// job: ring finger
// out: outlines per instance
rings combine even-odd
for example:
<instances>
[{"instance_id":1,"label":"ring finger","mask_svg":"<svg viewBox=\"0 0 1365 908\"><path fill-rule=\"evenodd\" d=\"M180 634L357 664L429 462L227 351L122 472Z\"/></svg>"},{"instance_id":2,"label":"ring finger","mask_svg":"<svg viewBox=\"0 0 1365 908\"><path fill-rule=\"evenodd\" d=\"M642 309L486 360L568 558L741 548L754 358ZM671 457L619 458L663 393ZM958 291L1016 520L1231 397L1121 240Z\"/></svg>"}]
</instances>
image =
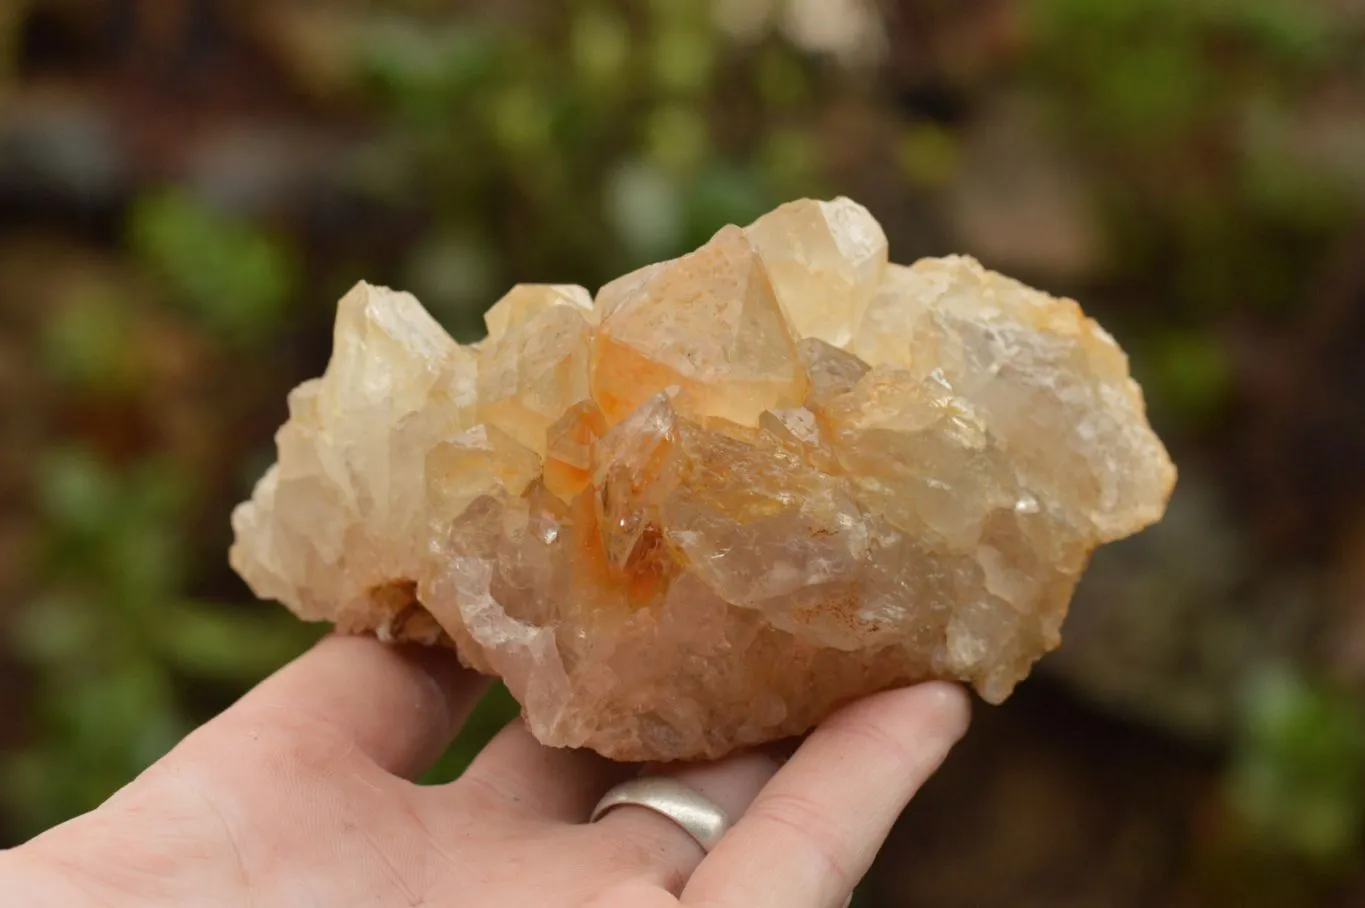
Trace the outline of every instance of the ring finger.
<instances>
[{"instance_id":1,"label":"ring finger","mask_svg":"<svg viewBox=\"0 0 1365 908\"><path fill-rule=\"evenodd\" d=\"M677 894L706 855L702 845L676 822L649 808L627 803L612 808L592 827L600 837L617 844L633 859L642 863L651 880ZM769 753L757 751L730 756L712 763L645 766L641 776L665 776L683 783L723 812L731 823L737 820L780 767L779 760Z\"/></svg>"}]
</instances>

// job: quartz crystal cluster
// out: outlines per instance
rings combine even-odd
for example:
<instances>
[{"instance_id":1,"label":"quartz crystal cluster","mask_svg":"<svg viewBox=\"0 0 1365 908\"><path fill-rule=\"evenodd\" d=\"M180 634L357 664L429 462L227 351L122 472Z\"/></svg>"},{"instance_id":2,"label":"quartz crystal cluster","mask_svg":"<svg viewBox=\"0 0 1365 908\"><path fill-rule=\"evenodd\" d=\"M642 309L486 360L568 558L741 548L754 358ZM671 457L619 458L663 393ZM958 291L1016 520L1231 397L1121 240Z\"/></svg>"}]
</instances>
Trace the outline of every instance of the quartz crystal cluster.
<instances>
[{"instance_id":1,"label":"quartz crystal cluster","mask_svg":"<svg viewBox=\"0 0 1365 908\"><path fill-rule=\"evenodd\" d=\"M890 265L883 231L864 207L844 198L787 203L745 228L727 226L696 252L631 273L591 293L578 286L518 285L486 312L487 338L471 346L456 344L411 295L361 283L340 301L328 370L292 391L275 463L233 516L232 564L258 594L346 631L455 647L467 665L504 678L539 740L628 760L702 758L805 731L842 702L890 686L933 677L968 681L990 702L1002 702L1040 656L1055 647L1073 589L1093 549L1159 520L1176 476L1117 344L1072 301L1053 298L959 256Z\"/></svg>"}]
</instances>

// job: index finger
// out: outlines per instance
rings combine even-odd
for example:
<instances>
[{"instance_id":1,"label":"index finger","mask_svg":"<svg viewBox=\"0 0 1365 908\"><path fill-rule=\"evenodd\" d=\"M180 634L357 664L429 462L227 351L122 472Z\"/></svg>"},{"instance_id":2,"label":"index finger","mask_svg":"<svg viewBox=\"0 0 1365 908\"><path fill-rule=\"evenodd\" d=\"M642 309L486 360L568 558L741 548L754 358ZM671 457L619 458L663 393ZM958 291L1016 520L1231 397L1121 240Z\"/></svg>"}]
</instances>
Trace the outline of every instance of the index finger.
<instances>
[{"instance_id":1,"label":"index finger","mask_svg":"<svg viewBox=\"0 0 1365 908\"><path fill-rule=\"evenodd\" d=\"M256 687L201 731L218 733L237 722L274 724L285 718L304 735L312 725L344 740L387 771L411 779L427 769L450 742L488 686L487 680L460 666L455 652L444 648L382 643L374 638L333 635L326 638Z\"/></svg>"},{"instance_id":2,"label":"index finger","mask_svg":"<svg viewBox=\"0 0 1365 908\"><path fill-rule=\"evenodd\" d=\"M865 873L901 811L966 731L970 709L965 691L954 685L936 682L878 694L841 709L818 727L759 795L689 881L680 901L724 908L818 908L841 905Z\"/></svg>"}]
</instances>

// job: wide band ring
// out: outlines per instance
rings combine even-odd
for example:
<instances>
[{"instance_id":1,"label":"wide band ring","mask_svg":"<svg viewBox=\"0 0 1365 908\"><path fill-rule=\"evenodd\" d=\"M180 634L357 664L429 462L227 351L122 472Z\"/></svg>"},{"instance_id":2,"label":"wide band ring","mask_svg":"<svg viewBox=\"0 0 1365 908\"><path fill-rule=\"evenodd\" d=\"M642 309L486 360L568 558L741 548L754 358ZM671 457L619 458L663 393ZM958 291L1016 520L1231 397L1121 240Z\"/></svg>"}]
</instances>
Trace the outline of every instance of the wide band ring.
<instances>
[{"instance_id":1,"label":"wide band ring","mask_svg":"<svg viewBox=\"0 0 1365 908\"><path fill-rule=\"evenodd\" d=\"M653 811L667 818L688 833L707 854L711 852L731 826L730 819L722 809L682 782L667 776L645 776L619 784L607 792L593 810L589 822L595 822L611 810L623 806L637 806Z\"/></svg>"}]
</instances>

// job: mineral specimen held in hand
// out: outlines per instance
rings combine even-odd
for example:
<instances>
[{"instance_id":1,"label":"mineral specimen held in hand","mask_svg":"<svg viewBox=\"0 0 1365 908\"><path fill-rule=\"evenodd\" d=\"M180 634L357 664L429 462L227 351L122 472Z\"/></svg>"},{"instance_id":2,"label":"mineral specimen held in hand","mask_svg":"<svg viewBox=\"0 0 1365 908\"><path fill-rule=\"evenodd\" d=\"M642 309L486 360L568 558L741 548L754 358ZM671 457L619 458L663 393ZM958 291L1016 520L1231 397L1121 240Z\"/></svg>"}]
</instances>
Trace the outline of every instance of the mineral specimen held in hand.
<instances>
[{"instance_id":1,"label":"mineral specimen held in hand","mask_svg":"<svg viewBox=\"0 0 1365 908\"><path fill-rule=\"evenodd\" d=\"M1052 298L959 256L890 265L882 229L861 205L844 199L788 203L746 228L726 227L698 251L609 282L592 298L582 287L519 285L487 312L488 338L472 346L457 345L411 296L361 283L339 303L332 359L324 375L293 390L275 464L233 516L232 564L258 594L347 631L454 646L471 667L504 677L538 739L629 760L702 758L805 731L840 703L881 688L932 677L967 680L989 701L1002 702L1041 654L1055 647L1073 589L1092 550L1160 519L1176 470L1146 421L1142 396L1116 343L1072 301Z\"/></svg>"}]
</instances>

